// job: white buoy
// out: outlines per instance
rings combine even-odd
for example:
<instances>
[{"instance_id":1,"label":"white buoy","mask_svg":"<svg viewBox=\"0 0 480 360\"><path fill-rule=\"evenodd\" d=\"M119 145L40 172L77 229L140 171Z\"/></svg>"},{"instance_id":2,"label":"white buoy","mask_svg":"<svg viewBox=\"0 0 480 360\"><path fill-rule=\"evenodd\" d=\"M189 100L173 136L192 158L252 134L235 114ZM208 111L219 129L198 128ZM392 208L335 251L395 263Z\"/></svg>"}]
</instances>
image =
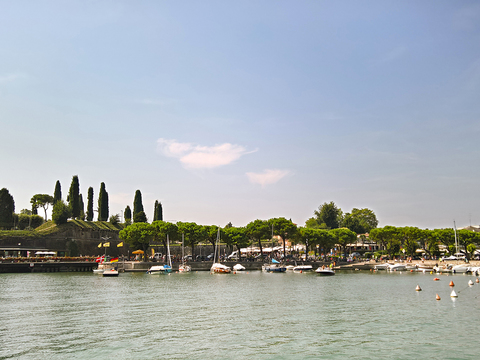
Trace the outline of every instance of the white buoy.
<instances>
[{"instance_id":1,"label":"white buoy","mask_svg":"<svg viewBox=\"0 0 480 360\"><path fill-rule=\"evenodd\" d=\"M416 287L416 291L422 291L422 290L418 284Z\"/></svg>"},{"instance_id":2,"label":"white buoy","mask_svg":"<svg viewBox=\"0 0 480 360\"><path fill-rule=\"evenodd\" d=\"M454 290L453 289L450 295L450 297L455 298L459 297L458 296Z\"/></svg>"},{"instance_id":3,"label":"white buoy","mask_svg":"<svg viewBox=\"0 0 480 360\"><path fill-rule=\"evenodd\" d=\"M473 286L474 284L475 283L471 280L469 280L468 284L469 286Z\"/></svg>"}]
</instances>

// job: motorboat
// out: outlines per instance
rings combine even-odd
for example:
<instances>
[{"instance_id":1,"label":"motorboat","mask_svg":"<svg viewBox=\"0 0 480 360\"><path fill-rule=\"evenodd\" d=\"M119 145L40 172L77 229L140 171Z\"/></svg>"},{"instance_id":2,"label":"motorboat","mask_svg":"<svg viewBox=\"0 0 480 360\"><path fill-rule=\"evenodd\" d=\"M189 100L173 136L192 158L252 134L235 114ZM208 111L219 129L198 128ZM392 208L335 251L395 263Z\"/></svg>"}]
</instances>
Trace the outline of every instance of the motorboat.
<instances>
[{"instance_id":1,"label":"motorboat","mask_svg":"<svg viewBox=\"0 0 480 360\"><path fill-rule=\"evenodd\" d=\"M392 264L386 263L381 263L383 264L378 264L374 266L374 269L377 270L387 270L390 266Z\"/></svg>"},{"instance_id":2,"label":"motorboat","mask_svg":"<svg viewBox=\"0 0 480 360\"><path fill-rule=\"evenodd\" d=\"M452 266L450 265L443 265L439 266L437 265L433 267L433 270L437 273L451 273L452 271Z\"/></svg>"},{"instance_id":3,"label":"motorboat","mask_svg":"<svg viewBox=\"0 0 480 360\"><path fill-rule=\"evenodd\" d=\"M313 267L310 265L306 265L302 264L302 265L295 266L293 269L294 272L302 272L309 271L313 270Z\"/></svg>"},{"instance_id":4,"label":"motorboat","mask_svg":"<svg viewBox=\"0 0 480 360\"><path fill-rule=\"evenodd\" d=\"M243 265L239 264L237 264L233 266L233 270L237 272L240 271L245 271L246 269Z\"/></svg>"},{"instance_id":5,"label":"motorboat","mask_svg":"<svg viewBox=\"0 0 480 360\"><path fill-rule=\"evenodd\" d=\"M213 273L231 273L231 268L223 264L219 263L214 263L211 268L210 271Z\"/></svg>"},{"instance_id":6,"label":"motorboat","mask_svg":"<svg viewBox=\"0 0 480 360\"><path fill-rule=\"evenodd\" d=\"M401 263L398 263L394 264L390 264L387 270L392 271L401 271L406 269L406 265Z\"/></svg>"},{"instance_id":7,"label":"motorboat","mask_svg":"<svg viewBox=\"0 0 480 360\"><path fill-rule=\"evenodd\" d=\"M434 271L434 266L426 265L422 264L418 264L416 267L416 271L419 272L430 272Z\"/></svg>"},{"instance_id":8,"label":"motorboat","mask_svg":"<svg viewBox=\"0 0 480 360\"><path fill-rule=\"evenodd\" d=\"M157 274L167 274L172 272L172 267L168 265L153 265L155 266L151 266L147 271L147 273L152 275Z\"/></svg>"},{"instance_id":9,"label":"motorboat","mask_svg":"<svg viewBox=\"0 0 480 360\"><path fill-rule=\"evenodd\" d=\"M106 270L103 272L103 276L106 277L111 277L118 276L119 274L118 270L116 268L113 268Z\"/></svg>"},{"instance_id":10,"label":"motorboat","mask_svg":"<svg viewBox=\"0 0 480 360\"><path fill-rule=\"evenodd\" d=\"M455 273L467 273L469 271L470 267L464 264L460 264L452 267L452 272Z\"/></svg>"},{"instance_id":11,"label":"motorboat","mask_svg":"<svg viewBox=\"0 0 480 360\"><path fill-rule=\"evenodd\" d=\"M469 270L469 272L473 275L480 275L480 267L470 267Z\"/></svg>"},{"instance_id":12,"label":"motorboat","mask_svg":"<svg viewBox=\"0 0 480 360\"><path fill-rule=\"evenodd\" d=\"M293 271L295 267L295 265L287 265L286 267L286 271Z\"/></svg>"},{"instance_id":13,"label":"motorboat","mask_svg":"<svg viewBox=\"0 0 480 360\"><path fill-rule=\"evenodd\" d=\"M319 267L314 271L318 274L322 276L331 276L335 275L335 271L332 269L328 267L322 266L323 267Z\"/></svg>"}]
</instances>

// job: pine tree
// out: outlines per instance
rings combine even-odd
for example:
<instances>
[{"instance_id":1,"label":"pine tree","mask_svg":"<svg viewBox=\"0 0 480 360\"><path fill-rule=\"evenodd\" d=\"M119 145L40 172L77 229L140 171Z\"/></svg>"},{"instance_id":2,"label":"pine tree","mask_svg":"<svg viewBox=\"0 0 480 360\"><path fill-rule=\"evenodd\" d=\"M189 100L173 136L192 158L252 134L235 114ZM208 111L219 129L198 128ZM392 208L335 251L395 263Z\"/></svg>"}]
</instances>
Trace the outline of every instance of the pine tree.
<instances>
[{"instance_id":1,"label":"pine tree","mask_svg":"<svg viewBox=\"0 0 480 360\"><path fill-rule=\"evenodd\" d=\"M55 186L54 195L53 205L58 201L62 199L61 188L61 186L59 181L58 179Z\"/></svg>"},{"instance_id":2,"label":"pine tree","mask_svg":"<svg viewBox=\"0 0 480 360\"><path fill-rule=\"evenodd\" d=\"M134 218L137 213L144 211L144 209L142 201L142 196L140 190L136 190L133 207L133 216Z\"/></svg>"},{"instance_id":3,"label":"pine tree","mask_svg":"<svg viewBox=\"0 0 480 360\"><path fill-rule=\"evenodd\" d=\"M69 192L69 199L68 197L69 204L71 211L71 215L73 219L79 218L80 216L79 187L79 183L78 176L74 175L72 179L72 181Z\"/></svg>"},{"instance_id":4,"label":"pine tree","mask_svg":"<svg viewBox=\"0 0 480 360\"><path fill-rule=\"evenodd\" d=\"M93 203L93 198L94 194L92 186L91 188L90 186L88 190L87 201L87 205L86 220L88 221L92 221L94 216Z\"/></svg>"},{"instance_id":5,"label":"pine tree","mask_svg":"<svg viewBox=\"0 0 480 360\"><path fill-rule=\"evenodd\" d=\"M107 221L109 215L108 198L108 193L107 193L105 188L105 184L102 182L101 184L98 201L98 220L101 221Z\"/></svg>"}]
</instances>

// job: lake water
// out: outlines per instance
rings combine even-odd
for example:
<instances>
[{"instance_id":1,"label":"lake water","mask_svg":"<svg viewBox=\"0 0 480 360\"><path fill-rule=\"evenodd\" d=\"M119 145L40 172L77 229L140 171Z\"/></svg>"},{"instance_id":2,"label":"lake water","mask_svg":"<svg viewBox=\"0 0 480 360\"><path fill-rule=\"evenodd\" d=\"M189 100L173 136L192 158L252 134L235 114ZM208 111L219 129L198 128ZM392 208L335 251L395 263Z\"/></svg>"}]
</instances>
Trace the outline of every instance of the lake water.
<instances>
[{"instance_id":1,"label":"lake water","mask_svg":"<svg viewBox=\"0 0 480 360\"><path fill-rule=\"evenodd\" d=\"M150 275L142 273L123 273L117 278L108 278L88 273L0 274L0 359L343 359L347 357L389 359L479 359L480 284L468 287L468 281L476 277L468 275L440 275L440 281L432 281L436 275L418 273L354 272L338 272L334 277L322 277L312 273L271 274L255 271L234 275L210 275L207 271L188 274ZM450 279L454 281L458 299L450 299ZM417 283L424 291L415 292ZM435 299L435 294L440 294L440 302Z\"/></svg>"}]
</instances>

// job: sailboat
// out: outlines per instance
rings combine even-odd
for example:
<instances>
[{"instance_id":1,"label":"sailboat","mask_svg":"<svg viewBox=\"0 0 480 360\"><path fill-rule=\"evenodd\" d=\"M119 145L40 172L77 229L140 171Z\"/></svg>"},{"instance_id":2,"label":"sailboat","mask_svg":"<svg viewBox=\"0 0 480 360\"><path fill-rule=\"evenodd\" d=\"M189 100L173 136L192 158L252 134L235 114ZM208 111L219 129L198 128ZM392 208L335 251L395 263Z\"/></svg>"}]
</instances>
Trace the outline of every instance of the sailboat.
<instances>
[{"instance_id":1,"label":"sailboat","mask_svg":"<svg viewBox=\"0 0 480 360\"><path fill-rule=\"evenodd\" d=\"M214 261L212 266L210 270L211 273L231 273L231 268L219 262L220 252L220 248L219 244L220 238L220 227L218 230L216 242L215 247L214 257ZM218 256L217 253L217 247L218 249Z\"/></svg>"},{"instance_id":2,"label":"sailboat","mask_svg":"<svg viewBox=\"0 0 480 360\"><path fill-rule=\"evenodd\" d=\"M180 273L191 272L191 266L185 264L184 251L184 235L182 232L182 264L180 265L178 270Z\"/></svg>"},{"instance_id":3,"label":"sailboat","mask_svg":"<svg viewBox=\"0 0 480 360\"><path fill-rule=\"evenodd\" d=\"M282 272L280 273L286 272L287 268L286 266L280 263L280 262L273 258L273 253L274 245L273 240L274 242L273 233L273 225L272 227L272 246L271 259L271 263L267 263L262 265L262 271L267 272Z\"/></svg>"},{"instance_id":4,"label":"sailboat","mask_svg":"<svg viewBox=\"0 0 480 360\"><path fill-rule=\"evenodd\" d=\"M169 242L169 235L167 234L167 259L168 264L162 265L157 265L150 267L148 271L146 272L149 274L167 274L172 272L172 266L170 253Z\"/></svg>"}]
</instances>

